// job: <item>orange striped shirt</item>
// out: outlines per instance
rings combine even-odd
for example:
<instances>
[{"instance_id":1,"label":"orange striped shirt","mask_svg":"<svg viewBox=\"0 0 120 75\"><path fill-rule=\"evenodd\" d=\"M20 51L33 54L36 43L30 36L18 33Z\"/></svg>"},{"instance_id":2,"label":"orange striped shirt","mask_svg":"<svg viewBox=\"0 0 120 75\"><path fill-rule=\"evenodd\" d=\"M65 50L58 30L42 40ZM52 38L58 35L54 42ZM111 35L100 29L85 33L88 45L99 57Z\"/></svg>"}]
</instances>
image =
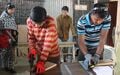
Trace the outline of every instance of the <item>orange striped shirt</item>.
<instances>
[{"instance_id":1,"label":"orange striped shirt","mask_svg":"<svg viewBox=\"0 0 120 75\"><path fill-rule=\"evenodd\" d=\"M57 31L55 25L54 19L50 17L48 17L45 21L44 25L40 27L40 26L35 24L29 17L27 20L28 35L28 41L30 50L32 48L33 48L37 50L38 52L39 55L40 53L40 59L46 61L48 57L54 57L59 56L60 52L59 53L58 40L58 36Z\"/></svg>"}]
</instances>

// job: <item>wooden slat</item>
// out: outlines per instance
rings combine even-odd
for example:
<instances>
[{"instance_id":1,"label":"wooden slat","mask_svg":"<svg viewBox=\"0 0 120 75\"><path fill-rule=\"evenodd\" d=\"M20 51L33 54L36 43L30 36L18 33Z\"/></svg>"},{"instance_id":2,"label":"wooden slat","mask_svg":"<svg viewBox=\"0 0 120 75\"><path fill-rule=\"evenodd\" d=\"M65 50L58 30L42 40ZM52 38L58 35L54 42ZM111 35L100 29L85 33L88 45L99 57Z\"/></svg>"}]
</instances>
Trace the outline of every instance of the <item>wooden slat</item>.
<instances>
[{"instance_id":1,"label":"wooden slat","mask_svg":"<svg viewBox=\"0 0 120 75\"><path fill-rule=\"evenodd\" d=\"M75 42L60 42L59 45L61 47L71 47L75 44L77 43ZM27 48L28 44L27 42L19 42L18 45L18 47L21 47L26 46Z\"/></svg>"},{"instance_id":2,"label":"wooden slat","mask_svg":"<svg viewBox=\"0 0 120 75\"><path fill-rule=\"evenodd\" d=\"M59 45L71 45L76 44L76 42L59 42Z\"/></svg>"}]
</instances>

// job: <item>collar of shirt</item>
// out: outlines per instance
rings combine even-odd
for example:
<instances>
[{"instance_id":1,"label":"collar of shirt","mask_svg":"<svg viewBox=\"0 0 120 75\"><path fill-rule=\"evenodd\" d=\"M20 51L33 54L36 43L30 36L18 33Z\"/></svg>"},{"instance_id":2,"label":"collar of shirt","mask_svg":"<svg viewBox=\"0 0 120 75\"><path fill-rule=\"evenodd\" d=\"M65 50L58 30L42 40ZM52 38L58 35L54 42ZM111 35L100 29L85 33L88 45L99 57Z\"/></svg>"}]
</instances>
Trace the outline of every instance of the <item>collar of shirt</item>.
<instances>
[{"instance_id":1,"label":"collar of shirt","mask_svg":"<svg viewBox=\"0 0 120 75\"><path fill-rule=\"evenodd\" d=\"M46 21L40 25L35 23L35 22L32 21L32 22L35 27L41 28L45 26L47 22L48 21Z\"/></svg>"},{"instance_id":2,"label":"collar of shirt","mask_svg":"<svg viewBox=\"0 0 120 75\"><path fill-rule=\"evenodd\" d=\"M88 23L87 24L91 26L96 26L96 25L91 23L90 15L92 14L88 13L86 16L86 19ZM98 25L100 25L99 23Z\"/></svg>"},{"instance_id":3,"label":"collar of shirt","mask_svg":"<svg viewBox=\"0 0 120 75\"><path fill-rule=\"evenodd\" d=\"M88 23L88 25L93 25L90 20L90 14L89 12L86 16L86 19Z\"/></svg>"},{"instance_id":4,"label":"collar of shirt","mask_svg":"<svg viewBox=\"0 0 120 75\"><path fill-rule=\"evenodd\" d=\"M70 16L68 15L64 16L62 15L60 16L63 18L68 18Z\"/></svg>"}]
</instances>

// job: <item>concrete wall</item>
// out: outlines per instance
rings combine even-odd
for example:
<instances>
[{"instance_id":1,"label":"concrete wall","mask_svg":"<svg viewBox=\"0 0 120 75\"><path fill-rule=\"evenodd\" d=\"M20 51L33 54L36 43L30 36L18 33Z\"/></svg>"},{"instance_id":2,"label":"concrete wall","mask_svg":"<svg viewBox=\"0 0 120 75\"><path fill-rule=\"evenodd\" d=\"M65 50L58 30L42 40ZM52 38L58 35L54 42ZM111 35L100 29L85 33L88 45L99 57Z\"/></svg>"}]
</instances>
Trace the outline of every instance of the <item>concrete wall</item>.
<instances>
[{"instance_id":1,"label":"concrete wall","mask_svg":"<svg viewBox=\"0 0 120 75\"><path fill-rule=\"evenodd\" d=\"M116 62L115 71L115 75L120 75L120 0L118 0L118 4L117 13L117 22L115 34L115 45L116 59L117 59Z\"/></svg>"}]
</instances>

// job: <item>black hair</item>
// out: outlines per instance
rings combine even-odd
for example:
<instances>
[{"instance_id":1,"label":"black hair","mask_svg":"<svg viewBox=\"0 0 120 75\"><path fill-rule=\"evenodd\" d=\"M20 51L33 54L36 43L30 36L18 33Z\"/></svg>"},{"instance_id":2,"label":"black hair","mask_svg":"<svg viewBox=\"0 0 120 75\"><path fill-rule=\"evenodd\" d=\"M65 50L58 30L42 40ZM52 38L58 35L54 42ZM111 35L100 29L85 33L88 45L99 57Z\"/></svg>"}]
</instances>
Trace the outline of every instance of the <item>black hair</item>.
<instances>
[{"instance_id":1,"label":"black hair","mask_svg":"<svg viewBox=\"0 0 120 75\"><path fill-rule=\"evenodd\" d=\"M106 7L106 5L102 3L97 3L95 4L94 5L94 9L96 7L101 8L102 7Z\"/></svg>"},{"instance_id":2,"label":"black hair","mask_svg":"<svg viewBox=\"0 0 120 75\"><path fill-rule=\"evenodd\" d=\"M7 3L7 7L5 8L10 9L16 8L14 7L16 6L12 3Z\"/></svg>"},{"instance_id":3,"label":"black hair","mask_svg":"<svg viewBox=\"0 0 120 75\"><path fill-rule=\"evenodd\" d=\"M69 10L68 6L64 6L63 5L62 10L69 11Z\"/></svg>"},{"instance_id":4,"label":"black hair","mask_svg":"<svg viewBox=\"0 0 120 75\"><path fill-rule=\"evenodd\" d=\"M97 14L99 18L100 18L104 19L107 15L108 17L108 8L102 3L96 3L95 5L94 3L94 8L92 10L92 14Z\"/></svg>"},{"instance_id":5,"label":"black hair","mask_svg":"<svg viewBox=\"0 0 120 75\"><path fill-rule=\"evenodd\" d=\"M95 10L97 11L92 11L92 14L97 14L99 18L100 18L104 19L107 15L108 17L108 12L106 12L99 10Z\"/></svg>"},{"instance_id":6,"label":"black hair","mask_svg":"<svg viewBox=\"0 0 120 75\"><path fill-rule=\"evenodd\" d=\"M35 7L31 9L30 16L30 17L34 22L38 23L42 22L46 19L47 15L46 9L42 7L38 6L35 6Z\"/></svg>"}]
</instances>

